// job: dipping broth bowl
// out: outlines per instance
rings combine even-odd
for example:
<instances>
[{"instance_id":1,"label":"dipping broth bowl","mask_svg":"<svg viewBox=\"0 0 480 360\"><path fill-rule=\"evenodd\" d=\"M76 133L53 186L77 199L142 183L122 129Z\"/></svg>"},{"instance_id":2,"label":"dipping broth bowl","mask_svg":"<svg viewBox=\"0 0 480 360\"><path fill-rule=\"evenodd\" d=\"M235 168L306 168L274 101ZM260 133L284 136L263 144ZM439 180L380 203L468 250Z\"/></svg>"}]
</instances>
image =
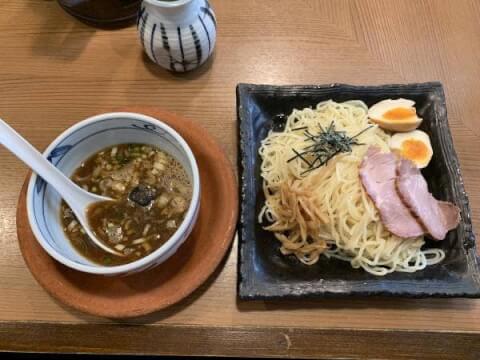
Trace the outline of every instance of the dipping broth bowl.
<instances>
[{"instance_id":1,"label":"dipping broth bowl","mask_svg":"<svg viewBox=\"0 0 480 360\"><path fill-rule=\"evenodd\" d=\"M197 220L200 202L200 182L198 166L192 151L184 139L174 130L163 122L145 115L134 113L119 112L98 115L79 122L62 133L45 149L44 156L68 177L88 158L101 150L110 146L127 143L137 143L155 146L173 156L184 168L190 179L192 186L192 198L184 219L177 231L162 245L147 256L127 264L115 266L105 266L93 262L77 252L64 232L60 217L61 198L54 189L36 174L32 174L27 191L27 210L29 223L38 242L49 255L69 268L88 273L109 276L130 274L151 268L163 262L173 255L190 234Z\"/></svg>"}]
</instances>

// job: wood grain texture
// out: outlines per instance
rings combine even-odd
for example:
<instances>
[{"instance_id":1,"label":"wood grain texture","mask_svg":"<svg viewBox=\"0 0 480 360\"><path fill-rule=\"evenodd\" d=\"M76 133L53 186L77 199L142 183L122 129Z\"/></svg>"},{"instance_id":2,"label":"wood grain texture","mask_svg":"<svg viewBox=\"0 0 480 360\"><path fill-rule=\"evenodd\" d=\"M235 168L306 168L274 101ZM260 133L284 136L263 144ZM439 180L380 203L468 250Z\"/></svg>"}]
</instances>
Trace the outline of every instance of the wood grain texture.
<instances>
[{"instance_id":1,"label":"wood grain texture","mask_svg":"<svg viewBox=\"0 0 480 360\"><path fill-rule=\"evenodd\" d=\"M448 360L455 359L478 360L480 353L480 344L476 335L462 332L445 333L410 331L393 332L388 330L320 329L315 327L309 328L276 327L267 329L262 327L213 327L176 325L170 326L140 327L113 325L85 325L58 324L55 331L64 336L57 336L45 331L46 324L5 323L0 329L0 348L10 343L13 350L26 351L32 348L27 336L34 337L38 343L37 350L41 352L77 352L107 354L125 354L148 355L160 353L166 355L198 355L207 354L221 356L254 357L264 354L277 357L316 358L322 353L322 358L333 358L418 359L421 355L422 359Z\"/></svg>"},{"instance_id":2,"label":"wood grain texture","mask_svg":"<svg viewBox=\"0 0 480 360\"><path fill-rule=\"evenodd\" d=\"M445 85L450 124L471 204L475 229L480 229L480 129L478 121L480 89L477 84L480 73L480 4L477 0L358 0L302 1L301 5L288 0L212 0L218 19L217 48L213 58L198 71L183 75L171 74L156 67L143 56L134 28L112 31L97 30L81 24L64 13L54 0L0 1L0 115L40 149L46 147L60 131L86 117L123 106L140 105L158 106L199 122L223 145L232 161L236 161L235 85L239 82L280 84L321 84L335 82L358 84L400 83L439 80ZM236 298L236 248L235 244L224 267L184 302L152 315L118 324L106 319L90 317L67 308L47 295L33 279L23 262L16 239L15 215L16 203L27 168L1 147L0 152L0 331L0 350L116 352L142 352L127 336L138 331L153 340L170 332L182 339L191 334L188 343L177 350L166 341L157 341L147 349L149 353L210 354L252 355L255 348L255 355L329 357L402 357L397 344L413 344L417 355L435 356L443 338L452 359L477 354L480 340L480 301L469 299L367 299L294 302L238 302ZM277 349L279 329L302 331L290 340L290 348L281 352ZM349 339L350 352L330 351L326 344L335 340ZM106 339L120 338L109 347L91 335L104 332ZM379 352L367 353L373 342L382 343ZM71 339L71 347L61 343L66 338ZM132 328L125 324L149 325ZM184 333L192 326L199 330Z\"/></svg>"}]
</instances>

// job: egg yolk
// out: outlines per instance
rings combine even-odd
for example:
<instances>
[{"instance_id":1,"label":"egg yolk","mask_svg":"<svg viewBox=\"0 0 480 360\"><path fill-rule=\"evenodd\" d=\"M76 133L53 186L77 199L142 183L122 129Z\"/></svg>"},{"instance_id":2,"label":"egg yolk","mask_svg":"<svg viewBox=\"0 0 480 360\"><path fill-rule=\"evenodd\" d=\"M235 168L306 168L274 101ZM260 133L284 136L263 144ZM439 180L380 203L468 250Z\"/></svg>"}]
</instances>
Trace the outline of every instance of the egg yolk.
<instances>
[{"instance_id":1,"label":"egg yolk","mask_svg":"<svg viewBox=\"0 0 480 360\"><path fill-rule=\"evenodd\" d=\"M411 139L403 141L402 146L401 155L404 157L413 161L418 160L416 161L421 161L427 158L429 154L429 149L425 143L419 140Z\"/></svg>"},{"instance_id":2,"label":"egg yolk","mask_svg":"<svg viewBox=\"0 0 480 360\"><path fill-rule=\"evenodd\" d=\"M397 107L390 110L385 113L384 113L383 117L389 120L404 120L414 116L416 116L416 112L415 108L414 108Z\"/></svg>"}]
</instances>

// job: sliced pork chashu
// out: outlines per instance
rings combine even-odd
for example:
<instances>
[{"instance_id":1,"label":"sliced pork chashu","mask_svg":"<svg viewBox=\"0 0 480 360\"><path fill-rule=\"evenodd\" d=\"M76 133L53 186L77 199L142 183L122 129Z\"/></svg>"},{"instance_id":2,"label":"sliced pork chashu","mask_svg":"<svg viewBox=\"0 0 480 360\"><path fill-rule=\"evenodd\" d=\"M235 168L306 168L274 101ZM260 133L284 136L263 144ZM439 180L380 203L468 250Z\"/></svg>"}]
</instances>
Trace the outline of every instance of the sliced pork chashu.
<instances>
[{"instance_id":1,"label":"sliced pork chashu","mask_svg":"<svg viewBox=\"0 0 480 360\"><path fill-rule=\"evenodd\" d=\"M400 196L396 188L397 168L398 159L394 153L382 153L380 148L371 146L367 151L366 155L361 164L359 170L359 174L363 185L366 191L374 203L380 214L381 219L384 225L391 233L403 238L408 238L417 237L423 235L425 231L422 225L415 217Z\"/></svg>"},{"instance_id":2,"label":"sliced pork chashu","mask_svg":"<svg viewBox=\"0 0 480 360\"><path fill-rule=\"evenodd\" d=\"M401 159L398 166L397 188L401 198L432 237L437 240L444 239L448 231L457 227L460 220L460 212L457 206L448 202L440 201L436 200L428 190L428 184L418 168L409 160Z\"/></svg>"}]
</instances>

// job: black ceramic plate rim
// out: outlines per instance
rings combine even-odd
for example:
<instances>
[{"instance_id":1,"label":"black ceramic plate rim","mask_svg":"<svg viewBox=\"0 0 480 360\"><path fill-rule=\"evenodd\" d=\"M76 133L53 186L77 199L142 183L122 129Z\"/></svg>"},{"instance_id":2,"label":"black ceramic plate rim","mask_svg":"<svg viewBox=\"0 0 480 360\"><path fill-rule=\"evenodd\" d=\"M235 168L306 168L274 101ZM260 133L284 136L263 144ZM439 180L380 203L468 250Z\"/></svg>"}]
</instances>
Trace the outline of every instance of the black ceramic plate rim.
<instances>
[{"instance_id":1,"label":"black ceramic plate rim","mask_svg":"<svg viewBox=\"0 0 480 360\"><path fill-rule=\"evenodd\" d=\"M374 85L365 86L336 83L321 85L291 85L237 84L237 109L239 132L239 161L241 185L240 190L241 206L239 232L238 273L238 294L240 298L246 300L288 298L308 298L354 296L387 296L420 298L425 297L480 297L480 278L479 261L476 255L475 238L471 222L471 215L468 199L464 189L463 179L459 171L459 165L448 123L444 92L440 82L428 82L426 83ZM372 91L395 89L409 89L413 87L433 91L440 97L442 114L437 114L445 119L445 128L440 132L443 155L449 160L447 164L450 174L455 174L456 186L454 190L457 198L462 200L464 216L464 244L467 248L468 272L472 275L471 282L472 288L467 290L460 284L458 288L452 287L451 292L421 291L410 292L405 288L391 288L388 284L397 285L397 281L383 278L381 284L375 279L363 281L341 281L335 286L332 281L328 281L328 289L325 285L326 281L320 280L307 284L298 284L294 286L290 284L278 284L275 290L259 289L252 276L244 276L249 268L248 257L250 249L247 242L256 240L248 238L248 228L244 222L247 198L254 189L254 176L246 163L249 157L256 156L256 149L251 145L253 141L253 135L248 128L248 112L243 103L249 92L283 94L333 88L341 88L347 92L353 90L360 99L362 93L367 94ZM352 289L346 290L346 283L351 285ZM436 285L434 280L430 285ZM363 286L369 290L362 290Z\"/></svg>"}]
</instances>

